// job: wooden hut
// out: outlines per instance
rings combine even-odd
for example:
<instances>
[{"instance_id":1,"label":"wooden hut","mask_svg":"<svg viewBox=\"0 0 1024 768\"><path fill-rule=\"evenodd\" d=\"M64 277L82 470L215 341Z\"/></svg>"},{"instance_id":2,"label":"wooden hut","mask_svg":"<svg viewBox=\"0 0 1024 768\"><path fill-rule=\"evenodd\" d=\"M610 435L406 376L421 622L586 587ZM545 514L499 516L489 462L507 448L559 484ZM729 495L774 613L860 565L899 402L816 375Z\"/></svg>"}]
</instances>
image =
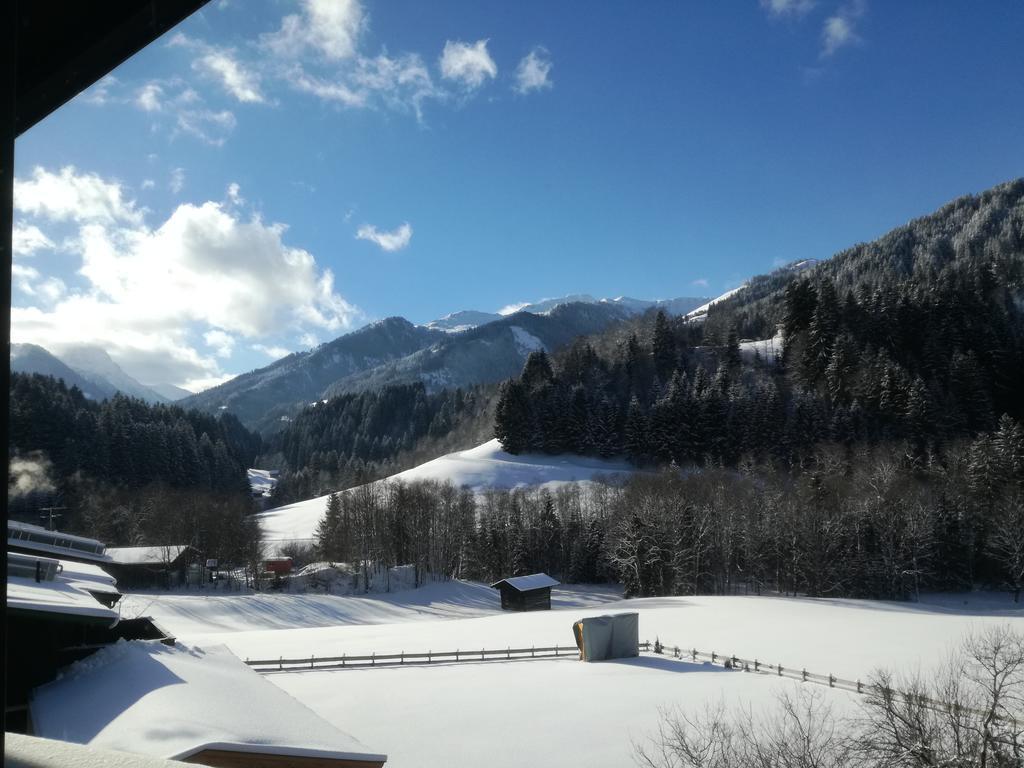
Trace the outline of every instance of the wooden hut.
<instances>
[{"instance_id":1,"label":"wooden hut","mask_svg":"<svg viewBox=\"0 0 1024 768\"><path fill-rule=\"evenodd\" d=\"M198 560L198 553L192 545L179 544L177 545L124 547L112 547L106 549L106 555L112 560L106 569L117 578L118 584L124 587L140 589L167 588L187 583L188 566Z\"/></svg>"},{"instance_id":2,"label":"wooden hut","mask_svg":"<svg viewBox=\"0 0 1024 768\"><path fill-rule=\"evenodd\" d=\"M525 576L506 578L495 583L490 586L499 590L501 597L501 610L529 611L534 610L551 610L551 588L561 583L544 573L537 573Z\"/></svg>"}]
</instances>

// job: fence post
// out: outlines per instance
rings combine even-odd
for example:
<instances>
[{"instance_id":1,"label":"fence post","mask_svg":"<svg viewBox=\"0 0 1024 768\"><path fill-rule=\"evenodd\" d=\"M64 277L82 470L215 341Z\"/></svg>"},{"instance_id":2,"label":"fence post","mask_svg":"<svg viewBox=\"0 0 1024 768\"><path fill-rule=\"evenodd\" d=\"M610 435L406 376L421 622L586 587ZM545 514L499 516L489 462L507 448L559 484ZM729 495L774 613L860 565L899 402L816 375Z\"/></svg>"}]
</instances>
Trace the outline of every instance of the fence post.
<instances>
[{"instance_id":1,"label":"fence post","mask_svg":"<svg viewBox=\"0 0 1024 768\"><path fill-rule=\"evenodd\" d=\"M428 664L432 663L431 662L431 658L432 650L428 650Z\"/></svg>"},{"instance_id":2,"label":"fence post","mask_svg":"<svg viewBox=\"0 0 1024 768\"><path fill-rule=\"evenodd\" d=\"M404 666L404 648L401 652L400 659L400 664L403 664Z\"/></svg>"},{"instance_id":3,"label":"fence post","mask_svg":"<svg viewBox=\"0 0 1024 768\"><path fill-rule=\"evenodd\" d=\"M856 682L856 689L858 694L862 693L862 684L859 678Z\"/></svg>"},{"instance_id":4,"label":"fence post","mask_svg":"<svg viewBox=\"0 0 1024 768\"><path fill-rule=\"evenodd\" d=\"M484 660L485 656L484 655L484 649L481 649L481 660Z\"/></svg>"},{"instance_id":5,"label":"fence post","mask_svg":"<svg viewBox=\"0 0 1024 768\"><path fill-rule=\"evenodd\" d=\"M375 666L375 650L371 655L371 666Z\"/></svg>"},{"instance_id":6,"label":"fence post","mask_svg":"<svg viewBox=\"0 0 1024 768\"><path fill-rule=\"evenodd\" d=\"M759 662L756 658L754 661L754 671L757 672L759 671Z\"/></svg>"},{"instance_id":7,"label":"fence post","mask_svg":"<svg viewBox=\"0 0 1024 768\"><path fill-rule=\"evenodd\" d=\"M311 670L314 666L314 663L315 655L311 653L310 662L310 666Z\"/></svg>"},{"instance_id":8,"label":"fence post","mask_svg":"<svg viewBox=\"0 0 1024 768\"><path fill-rule=\"evenodd\" d=\"M458 663L459 659L459 649L457 649L455 653L455 659Z\"/></svg>"},{"instance_id":9,"label":"fence post","mask_svg":"<svg viewBox=\"0 0 1024 768\"><path fill-rule=\"evenodd\" d=\"M279 670L283 669L283 657L281 656L279 656Z\"/></svg>"},{"instance_id":10,"label":"fence post","mask_svg":"<svg viewBox=\"0 0 1024 768\"><path fill-rule=\"evenodd\" d=\"M531 657L534 657L535 655L535 646L531 646Z\"/></svg>"},{"instance_id":11,"label":"fence post","mask_svg":"<svg viewBox=\"0 0 1024 768\"><path fill-rule=\"evenodd\" d=\"M783 667L780 665L778 665L777 668L778 672L778 676L781 677L783 672Z\"/></svg>"},{"instance_id":12,"label":"fence post","mask_svg":"<svg viewBox=\"0 0 1024 768\"><path fill-rule=\"evenodd\" d=\"M807 677L807 673L806 669L802 669L802 681L806 683Z\"/></svg>"},{"instance_id":13,"label":"fence post","mask_svg":"<svg viewBox=\"0 0 1024 768\"><path fill-rule=\"evenodd\" d=\"M345 667L346 665L346 655L343 651L342 662L342 666Z\"/></svg>"},{"instance_id":14,"label":"fence post","mask_svg":"<svg viewBox=\"0 0 1024 768\"><path fill-rule=\"evenodd\" d=\"M829 674L829 687L834 687L835 678L834 677L830 672Z\"/></svg>"},{"instance_id":15,"label":"fence post","mask_svg":"<svg viewBox=\"0 0 1024 768\"><path fill-rule=\"evenodd\" d=\"M507 659L510 659L510 646L507 646Z\"/></svg>"},{"instance_id":16,"label":"fence post","mask_svg":"<svg viewBox=\"0 0 1024 768\"><path fill-rule=\"evenodd\" d=\"M713 665L716 661L716 653L713 651L712 650L711 657L711 662Z\"/></svg>"}]
</instances>

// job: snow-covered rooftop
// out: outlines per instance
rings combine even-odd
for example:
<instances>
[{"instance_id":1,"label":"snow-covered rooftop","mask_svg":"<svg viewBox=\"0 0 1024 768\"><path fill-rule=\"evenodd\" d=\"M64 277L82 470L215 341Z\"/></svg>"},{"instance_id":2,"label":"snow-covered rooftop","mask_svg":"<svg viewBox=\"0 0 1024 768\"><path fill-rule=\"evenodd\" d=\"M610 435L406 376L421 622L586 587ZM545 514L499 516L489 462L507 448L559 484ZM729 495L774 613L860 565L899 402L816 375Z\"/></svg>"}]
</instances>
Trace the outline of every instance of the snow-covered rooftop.
<instances>
[{"instance_id":1,"label":"snow-covered rooftop","mask_svg":"<svg viewBox=\"0 0 1024 768\"><path fill-rule=\"evenodd\" d=\"M543 572L533 574L503 579L491 585L495 588L502 584L506 584L521 592L543 588L556 586L561 583Z\"/></svg>"},{"instance_id":2,"label":"snow-covered rooftop","mask_svg":"<svg viewBox=\"0 0 1024 768\"><path fill-rule=\"evenodd\" d=\"M105 562L109 560L104 553L105 545L97 540L60 531L51 531L38 525L8 520L8 548L14 547L31 550L50 555L65 555L85 558L98 562Z\"/></svg>"},{"instance_id":3,"label":"snow-covered rooftop","mask_svg":"<svg viewBox=\"0 0 1024 768\"><path fill-rule=\"evenodd\" d=\"M119 565L163 565L175 561L190 545L168 545L166 546L149 546L108 548L106 551L112 562Z\"/></svg>"},{"instance_id":4,"label":"snow-covered rooftop","mask_svg":"<svg viewBox=\"0 0 1024 768\"><path fill-rule=\"evenodd\" d=\"M7 576L7 610L16 610L59 614L108 622L111 626L119 619L118 613L102 605L88 592L86 587L78 582L70 582L59 577L53 580L36 581L30 578ZM101 585L96 583L88 588L98 592Z\"/></svg>"},{"instance_id":5,"label":"snow-covered rooftop","mask_svg":"<svg viewBox=\"0 0 1024 768\"><path fill-rule=\"evenodd\" d=\"M250 669L222 645L204 649L179 645L170 648L156 641L120 641L71 666L60 679L34 690L29 707L37 735L99 747L172 759L182 759L208 749L378 762L387 760L309 710L304 705Z\"/></svg>"}]
</instances>

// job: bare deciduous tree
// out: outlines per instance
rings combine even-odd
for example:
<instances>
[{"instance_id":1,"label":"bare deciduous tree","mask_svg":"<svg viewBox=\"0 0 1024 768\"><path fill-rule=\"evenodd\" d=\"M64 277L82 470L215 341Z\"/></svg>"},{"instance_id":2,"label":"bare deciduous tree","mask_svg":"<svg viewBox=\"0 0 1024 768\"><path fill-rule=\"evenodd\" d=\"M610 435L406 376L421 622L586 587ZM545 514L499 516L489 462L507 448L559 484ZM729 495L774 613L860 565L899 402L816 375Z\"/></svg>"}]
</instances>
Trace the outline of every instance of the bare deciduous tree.
<instances>
[{"instance_id":1,"label":"bare deciduous tree","mask_svg":"<svg viewBox=\"0 0 1024 768\"><path fill-rule=\"evenodd\" d=\"M1024 764L1024 634L1002 625L968 637L930 684L921 675L899 678L889 672L875 675L858 715L836 720L822 692L801 691L795 696L781 696L778 710L759 718L749 712L729 713L721 703L696 716L680 711L663 711L657 734L648 745L636 746L637 763L648 768L929 768L1021 768Z\"/></svg>"}]
</instances>

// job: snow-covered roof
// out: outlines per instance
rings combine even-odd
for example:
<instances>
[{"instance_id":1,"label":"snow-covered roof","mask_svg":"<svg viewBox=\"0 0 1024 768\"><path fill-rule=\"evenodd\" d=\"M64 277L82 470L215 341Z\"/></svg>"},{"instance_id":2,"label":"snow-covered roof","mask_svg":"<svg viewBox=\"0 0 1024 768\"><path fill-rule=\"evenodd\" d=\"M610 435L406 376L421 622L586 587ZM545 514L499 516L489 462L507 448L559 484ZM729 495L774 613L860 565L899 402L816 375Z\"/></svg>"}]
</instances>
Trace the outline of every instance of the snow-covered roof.
<instances>
[{"instance_id":1,"label":"snow-covered roof","mask_svg":"<svg viewBox=\"0 0 1024 768\"><path fill-rule=\"evenodd\" d=\"M84 619L92 619L106 622L112 626L119 618L118 613L100 604L87 590L83 585L63 580L59 577L53 580L45 580L38 582L30 578L7 576L7 609L74 616Z\"/></svg>"},{"instance_id":2,"label":"snow-covered roof","mask_svg":"<svg viewBox=\"0 0 1024 768\"><path fill-rule=\"evenodd\" d=\"M61 560L59 578L77 588L93 594L119 595L120 593L116 586L116 579L105 572L99 566L88 563Z\"/></svg>"},{"instance_id":3,"label":"snow-covered roof","mask_svg":"<svg viewBox=\"0 0 1024 768\"><path fill-rule=\"evenodd\" d=\"M157 566L175 562L190 545L168 545L166 546L149 546L108 548L106 551L112 562L119 565L152 565Z\"/></svg>"},{"instance_id":4,"label":"snow-covered roof","mask_svg":"<svg viewBox=\"0 0 1024 768\"><path fill-rule=\"evenodd\" d=\"M38 525L8 520L8 548L15 547L32 550L51 555L72 555L89 559L98 562L106 562L110 560L104 555L105 545L97 540L60 531L51 531Z\"/></svg>"},{"instance_id":5,"label":"snow-covered roof","mask_svg":"<svg viewBox=\"0 0 1024 768\"><path fill-rule=\"evenodd\" d=\"M17 768L65 768L70 765L79 768L185 768L188 764L151 757L98 749L53 739L46 739L7 731L4 746L4 764Z\"/></svg>"},{"instance_id":6,"label":"snow-covered roof","mask_svg":"<svg viewBox=\"0 0 1024 768\"><path fill-rule=\"evenodd\" d=\"M60 679L34 690L30 703L31 718L37 735L99 747L179 760L211 748L244 752L383 762L387 756L373 753L353 737L341 731L245 665L223 646L208 647L166 646L157 641L120 641L71 666Z\"/></svg>"},{"instance_id":7,"label":"snow-covered roof","mask_svg":"<svg viewBox=\"0 0 1024 768\"><path fill-rule=\"evenodd\" d=\"M507 578L490 585L495 588L502 584L506 584L521 592L548 587L558 586L561 583L544 573L538 573L524 576Z\"/></svg>"}]
</instances>

